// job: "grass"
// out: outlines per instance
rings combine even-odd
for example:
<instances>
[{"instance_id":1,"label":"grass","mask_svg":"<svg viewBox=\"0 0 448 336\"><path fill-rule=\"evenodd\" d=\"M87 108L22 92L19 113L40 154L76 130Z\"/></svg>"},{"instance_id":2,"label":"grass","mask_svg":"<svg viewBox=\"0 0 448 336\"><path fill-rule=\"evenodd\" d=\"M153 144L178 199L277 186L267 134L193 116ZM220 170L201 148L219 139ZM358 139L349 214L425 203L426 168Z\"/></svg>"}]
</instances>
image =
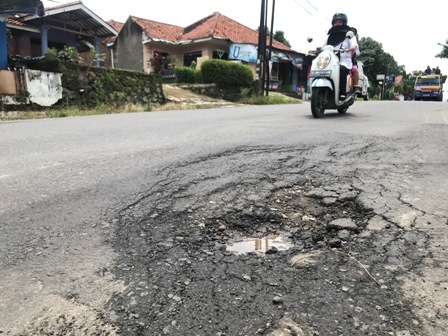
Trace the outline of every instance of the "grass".
<instances>
[{"instance_id":1,"label":"grass","mask_svg":"<svg viewBox=\"0 0 448 336\"><path fill-rule=\"evenodd\" d=\"M109 114L137 112L158 112L176 110L181 110L204 109L215 108L223 106L229 106L229 104L223 104L208 102L194 103L171 102L159 106L149 105L145 106L132 104L127 104L119 107L110 105L99 105L92 109L74 107L42 108L38 110L5 112L0 111L0 120L4 121L11 120L39 119L48 118L60 118ZM291 104L301 103L300 99L291 97L275 92L270 92L268 96L254 95L243 95L243 99L234 105L246 104L251 105Z\"/></svg>"},{"instance_id":2,"label":"grass","mask_svg":"<svg viewBox=\"0 0 448 336\"><path fill-rule=\"evenodd\" d=\"M248 94L248 90L247 92L243 90L243 97L239 103L253 105L260 105L283 104L294 104L301 103L301 100L298 98L287 96L281 93L275 92L269 92L269 96L263 95Z\"/></svg>"},{"instance_id":3,"label":"grass","mask_svg":"<svg viewBox=\"0 0 448 336\"><path fill-rule=\"evenodd\" d=\"M98 115L123 113L138 112L148 112L153 110L153 106L144 106L132 104L128 104L120 107L104 105L98 105L97 107L90 109L82 109L75 107L66 107L42 109L31 111L22 111L0 112L0 120L19 120L32 119L55 118Z\"/></svg>"}]
</instances>

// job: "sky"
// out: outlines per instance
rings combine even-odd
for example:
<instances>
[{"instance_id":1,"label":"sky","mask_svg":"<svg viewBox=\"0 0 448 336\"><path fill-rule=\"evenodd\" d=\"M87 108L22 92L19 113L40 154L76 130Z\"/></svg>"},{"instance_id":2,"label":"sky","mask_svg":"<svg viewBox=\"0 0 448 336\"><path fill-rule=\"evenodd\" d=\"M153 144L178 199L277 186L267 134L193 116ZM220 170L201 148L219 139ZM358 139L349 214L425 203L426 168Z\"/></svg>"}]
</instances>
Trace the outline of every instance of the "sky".
<instances>
[{"instance_id":1,"label":"sky","mask_svg":"<svg viewBox=\"0 0 448 336\"><path fill-rule=\"evenodd\" d=\"M443 74L448 72L448 59L434 58L443 48L437 43L446 44L448 37L448 0L433 0L428 3L400 0L378 0L366 2L358 0L266 0L268 4L268 26L271 27L272 5L275 1L273 31L283 31L293 50L303 53L315 48L324 38L331 25L331 18L335 12L344 12L348 17L348 24L357 28L359 37L369 37L382 44L383 50L391 55L399 65L404 65L407 73L417 70L423 71L428 65L432 68L439 66ZM84 5L105 21L112 19L123 23L131 15L146 19L185 27L213 13L218 12L252 29L257 29L260 24L261 0L171 0L153 1L132 0L108 2L101 0L82 0ZM46 7L72 2L74 0L43 0ZM306 37L313 37L315 43L309 44Z\"/></svg>"}]
</instances>

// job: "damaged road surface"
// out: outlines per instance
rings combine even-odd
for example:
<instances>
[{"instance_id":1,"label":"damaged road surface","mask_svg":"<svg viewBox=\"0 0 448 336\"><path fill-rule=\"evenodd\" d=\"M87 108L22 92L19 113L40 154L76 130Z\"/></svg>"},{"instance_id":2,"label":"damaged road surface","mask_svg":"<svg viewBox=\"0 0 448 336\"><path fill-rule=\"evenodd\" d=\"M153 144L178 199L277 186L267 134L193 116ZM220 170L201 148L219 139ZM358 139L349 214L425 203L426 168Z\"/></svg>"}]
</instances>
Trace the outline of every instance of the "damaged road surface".
<instances>
[{"instance_id":1,"label":"damaged road surface","mask_svg":"<svg viewBox=\"0 0 448 336\"><path fill-rule=\"evenodd\" d=\"M319 121L311 118L307 105L231 108L218 110L178 111L0 124L3 147L0 178L2 192L0 236L0 335L222 335L306 335L381 335L408 336L445 335L448 328L448 167L447 132L448 108L440 104L405 104L365 102L346 115L329 115Z\"/></svg>"}]
</instances>

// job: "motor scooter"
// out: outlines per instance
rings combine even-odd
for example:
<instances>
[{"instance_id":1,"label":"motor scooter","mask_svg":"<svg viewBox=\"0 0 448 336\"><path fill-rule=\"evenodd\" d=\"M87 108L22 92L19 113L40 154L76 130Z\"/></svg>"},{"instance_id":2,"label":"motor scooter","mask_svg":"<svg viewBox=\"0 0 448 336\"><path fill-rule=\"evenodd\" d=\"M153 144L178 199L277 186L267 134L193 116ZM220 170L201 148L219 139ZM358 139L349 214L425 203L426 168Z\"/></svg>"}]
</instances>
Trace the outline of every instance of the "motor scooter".
<instances>
[{"instance_id":1,"label":"motor scooter","mask_svg":"<svg viewBox=\"0 0 448 336\"><path fill-rule=\"evenodd\" d=\"M338 54L346 52L350 52L350 50L343 48L336 49L333 45L326 45L321 50L319 54L313 59L310 72L311 94L311 111L314 118L321 118L326 109L335 109L342 114L346 113L348 109L355 101L358 93L354 90L350 71L347 78L346 99L340 100L339 96L339 89L340 63ZM351 30L346 33L346 39L353 38L354 34ZM362 63L358 64L358 69L363 75ZM311 37L307 41L312 42Z\"/></svg>"}]
</instances>

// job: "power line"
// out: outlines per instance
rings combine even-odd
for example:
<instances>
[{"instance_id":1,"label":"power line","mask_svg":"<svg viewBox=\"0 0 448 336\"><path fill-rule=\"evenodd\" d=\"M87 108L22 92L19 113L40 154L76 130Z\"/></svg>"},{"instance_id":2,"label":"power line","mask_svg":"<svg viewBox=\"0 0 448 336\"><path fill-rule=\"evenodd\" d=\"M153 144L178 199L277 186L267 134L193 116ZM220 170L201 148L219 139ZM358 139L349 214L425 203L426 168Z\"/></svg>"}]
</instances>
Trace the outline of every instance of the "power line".
<instances>
[{"instance_id":1,"label":"power line","mask_svg":"<svg viewBox=\"0 0 448 336\"><path fill-rule=\"evenodd\" d=\"M315 16L309 11L307 11L309 10L305 8L301 3L296 0L294 0L298 5L302 7L302 9L303 9L307 12L312 16Z\"/></svg>"},{"instance_id":2,"label":"power line","mask_svg":"<svg viewBox=\"0 0 448 336\"><path fill-rule=\"evenodd\" d=\"M307 4L313 8L315 13L319 14L319 17L316 17L316 15L312 13L306 8L305 7L302 2L299 2L299 0L294 0L294 2L304 9L309 15L318 19L323 23L327 24L325 25L329 24L330 20L329 20L322 14L320 10L313 5L309 0L305 0ZM324 29L325 33L326 35L327 33L327 29Z\"/></svg>"},{"instance_id":3,"label":"power line","mask_svg":"<svg viewBox=\"0 0 448 336\"><path fill-rule=\"evenodd\" d=\"M304 0L321 16L321 17L329 23L331 21L328 18L323 15L321 11L312 4L309 0Z\"/></svg>"}]
</instances>

